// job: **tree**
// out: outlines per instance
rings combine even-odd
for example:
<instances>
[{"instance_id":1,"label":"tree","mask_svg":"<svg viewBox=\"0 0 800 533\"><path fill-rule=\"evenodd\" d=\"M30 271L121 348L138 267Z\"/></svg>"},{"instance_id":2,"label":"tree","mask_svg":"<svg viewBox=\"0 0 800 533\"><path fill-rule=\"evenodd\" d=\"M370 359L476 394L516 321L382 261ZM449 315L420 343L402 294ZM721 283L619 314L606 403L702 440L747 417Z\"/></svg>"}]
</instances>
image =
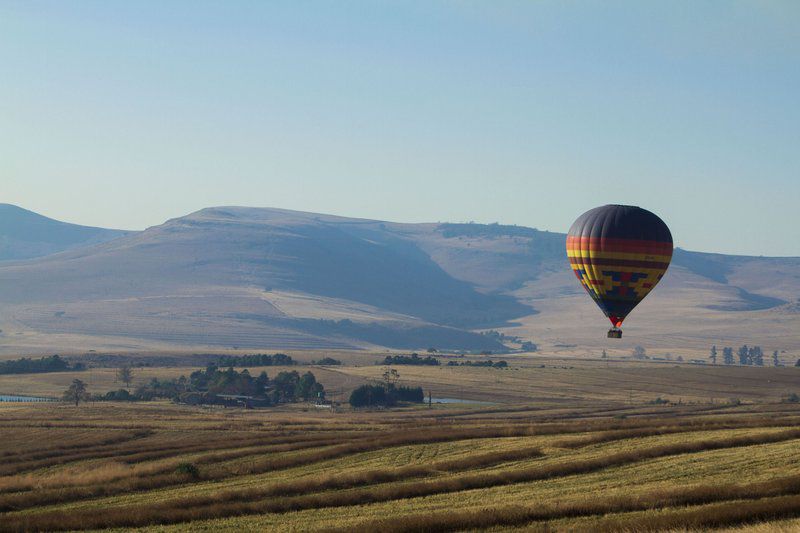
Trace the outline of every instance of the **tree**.
<instances>
[{"instance_id":1,"label":"tree","mask_svg":"<svg viewBox=\"0 0 800 533\"><path fill-rule=\"evenodd\" d=\"M795 364L795 367L800 367L800 360L799 358Z\"/></svg>"},{"instance_id":2,"label":"tree","mask_svg":"<svg viewBox=\"0 0 800 533\"><path fill-rule=\"evenodd\" d=\"M782 366L780 362L778 350L774 350L772 356L773 354L773 366L777 367Z\"/></svg>"},{"instance_id":3,"label":"tree","mask_svg":"<svg viewBox=\"0 0 800 533\"><path fill-rule=\"evenodd\" d=\"M266 372L263 370L255 381L256 393L258 395L263 395L267 386L268 386L269 382L268 376Z\"/></svg>"},{"instance_id":4,"label":"tree","mask_svg":"<svg viewBox=\"0 0 800 533\"><path fill-rule=\"evenodd\" d=\"M117 380L124 383L128 390L133 379L133 372L132 368L128 365L124 365L118 369L116 376Z\"/></svg>"},{"instance_id":5,"label":"tree","mask_svg":"<svg viewBox=\"0 0 800 533\"><path fill-rule=\"evenodd\" d=\"M603 351L602 349L602 353L601 357L602 359L606 359L607 358L607 354L605 348Z\"/></svg>"},{"instance_id":6,"label":"tree","mask_svg":"<svg viewBox=\"0 0 800 533\"><path fill-rule=\"evenodd\" d=\"M79 379L75 379L67 390L64 392L63 399L72 402L74 401L75 405L78 406L79 402L88 398L87 388L85 383Z\"/></svg>"},{"instance_id":7,"label":"tree","mask_svg":"<svg viewBox=\"0 0 800 533\"><path fill-rule=\"evenodd\" d=\"M300 374L296 371L287 372L280 372L274 379L273 382L274 389L272 393L274 403L286 402L291 402L295 401L300 379Z\"/></svg>"},{"instance_id":8,"label":"tree","mask_svg":"<svg viewBox=\"0 0 800 533\"><path fill-rule=\"evenodd\" d=\"M392 400L386 389L380 385L363 385L353 390L349 398L349 402L352 407L360 407L378 405L388 406L392 404Z\"/></svg>"},{"instance_id":9,"label":"tree","mask_svg":"<svg viewBox=\"0 0 800 533\"><path fill-rule=\"evenodd\" d=\"M716 365L717 363L717 350L715 345L712 345L709 358L710 359L712 364Z\"/></svg>"},{"instance_id":10,"label":"tree","mask_svg":"<svg viewBox=\"0 0 800 533\"><path fill-rule=\"evenodd\" d=\"M635 359L644 359L647 357L646 354L646 350L644 347L640 346L636 346L633 350L632 354Z\"/></svg>"},{"instance_id":11,"label":"tree","mask_svg":"<svg viewBox=\"0 0 800 533\"><path fill-rule=\"evenodd\" d=\"M730 347L726 347L724 348L723 349L723 361L725 365L730 365L734 364L734 360L733 349Z\"/></svg>"},{"instance_id":12,"label":"tree","mask_svg":"<svg viewBox=\"0 0 800 533\"><path fill-rule=\"evenodd\" d=\"M750 364L758 366L763 366L764 364L763 355L763 351L760 346L755 346L749 349L749 358Z\"/></svg>"},{"instance_id":13,"label":"tree","mask_svg":"<svg viewBox=\"0 0 800 533\"><path fill-rule=\"evenodd\" d=\"M521 343L521 349L526 352L536 352L538 349L537 345L534 342L530 341L525 341Z\"/></svg>"},{"instance_id":14,"label":"tree","mask_svg":"<svg viewBox=\"0 0 800 533\"><path fill-rule=\"evenodd\" d=\"M750 355L750 350L747 345L743 345L738 349L737 353L740 365L747 365L751 364Z\"/></svg>"},{"instance_id":15,"label":"tree","mask_svg":"<svg viewBox=\"0 0 800 533\"><path fill-rule=\"evenodd\" d=\"M383 374L383 378L385 385L387 389L391 389L396 384L400 377L398 372L396 369L388 368Z\"/></svg>"},{"instance_id":16,"label":"tree","mask_svg":"<svg viewBox=\"0 0 800 533\"><path fill-rule=\"evenodd\" d=\"M307 372L301 376L296 386L296 395L306 401L314 397L321 399L324 397L324 388L316 380L312 372Z\"/></svg>"}]
</instances>

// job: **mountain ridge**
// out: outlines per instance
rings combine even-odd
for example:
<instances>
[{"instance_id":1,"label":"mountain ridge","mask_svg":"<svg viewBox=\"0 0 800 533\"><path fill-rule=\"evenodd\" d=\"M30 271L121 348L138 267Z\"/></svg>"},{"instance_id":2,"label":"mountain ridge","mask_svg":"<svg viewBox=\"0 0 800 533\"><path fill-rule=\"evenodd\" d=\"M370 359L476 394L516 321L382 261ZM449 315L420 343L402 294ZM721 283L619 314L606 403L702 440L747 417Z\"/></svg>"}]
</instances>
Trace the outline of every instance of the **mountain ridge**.
<instances>
[{"instance_id":1,"label":"mountain ridge","mask_svg":"<svg viewBox=\"0 0 800 533\"><path fill-rule=\"evenodd\" d=\"M586 351L595 344L583 324L600 329L605 320L576 282L565 260L564 234L501 224L400 223L270 208L221 206L202 209L140 232L21 263L0 263L0 329L46 345L74 335L82 346L184 347L217 346L340 348L367 347L503 350L498 340L478 333L491 328L547 346L575 345ZM800 298L800 257L770 258L703 253L677 249L664 282L631 314L630 325L659 339L678 339L677 346L698 346L719 336L737 336L742 323L759 323L773 331L779 325L767 320L768 313ZM7 334L0 338L0 351L26 345ZM781 334L786 346L800 345L796 334Z\"/></svg>"},{"instance_id":2,"label":"mountain ridge","mask_svg":"<svg viewBox=\"0 0 800 533\"><path fill-rule=\"evenodd\" d=\"M32 259L49 255L67 250L101 243L134 233L129 231L94 227L62 222L39 214L12 204L0 203L0 262Z\"/></svg>"}]
</instances>

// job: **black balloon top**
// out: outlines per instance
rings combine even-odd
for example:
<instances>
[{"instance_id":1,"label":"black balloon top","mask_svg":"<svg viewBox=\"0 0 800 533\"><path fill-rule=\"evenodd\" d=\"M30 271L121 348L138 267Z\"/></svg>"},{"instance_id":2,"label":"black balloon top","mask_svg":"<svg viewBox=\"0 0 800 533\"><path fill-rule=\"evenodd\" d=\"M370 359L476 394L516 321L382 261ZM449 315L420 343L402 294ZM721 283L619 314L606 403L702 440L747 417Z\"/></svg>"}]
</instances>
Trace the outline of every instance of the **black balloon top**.
<instances>
[{"instance_id":1,"label":"black balloon top","mask_svg":"<svg viewBox=\"0 0 800 533\"><path fill-rule=\"evenodd\" d=\"M568 232L569 236L588 238L623 239L672 243L672 235L666 224L655 214L638 206L616 205L606 205L589 210L578 218L573 224Z\"/></svg>"}]
</instances>

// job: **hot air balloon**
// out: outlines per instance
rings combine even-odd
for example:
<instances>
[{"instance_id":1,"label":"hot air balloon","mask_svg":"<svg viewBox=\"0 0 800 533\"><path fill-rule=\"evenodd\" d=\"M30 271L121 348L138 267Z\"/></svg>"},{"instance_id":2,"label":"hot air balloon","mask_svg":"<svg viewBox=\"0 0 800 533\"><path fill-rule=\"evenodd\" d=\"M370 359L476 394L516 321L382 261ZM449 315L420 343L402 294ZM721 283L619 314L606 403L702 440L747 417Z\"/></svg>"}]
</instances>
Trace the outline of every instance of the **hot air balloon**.
<instances>
[{"instance_id":1,"label":"hot air balloon","mask_svg":"<svg viewBox=\"0 0 800 533\"><path fill-rule=\"evenodd\" d=\"M669 266L673 251L672 236L666 224L657 216L651 212L636 206L608 205L589 210L575 221L568 232L566 248L569 261L575 274L585 289L612 323L612 328L608 333L608 338L622 338L621 325L629 313L636 307L661 279Z\"/></svg>"}]
</instances>

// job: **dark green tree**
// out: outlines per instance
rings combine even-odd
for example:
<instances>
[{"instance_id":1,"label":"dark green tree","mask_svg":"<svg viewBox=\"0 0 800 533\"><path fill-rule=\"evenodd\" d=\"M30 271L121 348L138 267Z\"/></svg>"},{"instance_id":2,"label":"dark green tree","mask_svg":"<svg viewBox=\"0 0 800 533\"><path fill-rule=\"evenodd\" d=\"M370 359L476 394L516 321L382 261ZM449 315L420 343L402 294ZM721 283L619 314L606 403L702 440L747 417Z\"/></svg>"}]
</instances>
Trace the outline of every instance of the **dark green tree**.
<instances>
[{"instance_id":1,"label":"dark green tree","mask_svg":"<svg viewBox=\"0 0 800 533\"><path fill-rule=\"evenodd\" d=\"M132 368L128 365L124 365L118 369L116 376L117 380L125 384L125 385L128 390L133 379L133 372Z\"/></svg>"},{"instance_id":2,"label":"dark green tree","mask_svg":"<svg viewBox=\"0 0 800 533\"><path fill-rule=\"evenodd\" d=\"M63 394L63 399L67 401L74 402L77 407L80 401L85 401L88 397L86 384L81 379L74 379L70 386Z\"/></svg>"},{"instance_id":3,"label":"dark green tree","mask_svg":"<svg viewBox=\"0 0 800 533\"><path fill-rule=\"evenodd\" d=\"M750 348L749 353L749 360L751 365L764 366L763 349L759 346L755 346Z\"/></svg>"},{"instance_id":4,"label":"dark green tree","mask_svg":"<svg viewBox=\"0 0 800 533\"><path fill-rule=\"evenodd\" d=\"M717 350L715 345L712 345L709 358L712 364L716 365L717 363Z\"/></svg>"},{"instance_id":5,"label":"dark green tree","mask_svg":"<svg viewBox=\"0 0 800 533\"><path fill-rule=\"evenodd\" d=\"M737 353L740 365L747 365L751 364L750 355L750 350L747 345L743 345L738 349Z\"/></svg>"},{"instance_id":6,"label":"dark green tree","mask_svg":"<svg viewBox=\"0 0 800 533\"><path fill-rule=\"evenodd\" d=\"M296 397L302 398L303 400L307 401L313 398L317 398L321 399L324 398L324 390L321 384L317 382L314 375L310 372L307 372L301 376L296 385Z\"/></svg>"},{"instance_id":7,"label":"dark green tree","mask_svg":"<svg viewBox=\"0 0 800 533\"><path fill-rule=\"evenodd\" d=\"M382 375L384 383L386 388L389 389L393 388L395 384L399 381L400 377L398 370L387 367L386 371Z\"/></svg>"},{"instance_id":8,"label":"dark green tree","mask_svg":"<svg viewBox=\"0 0 800 533\"><path fill-rule=\"evenodd\" d=\"M723 350L723 361L725 365L733 365L734 363L734 359L733 348L731 347L724 347Z\"/></svg>"},{"instance_id":9,"label":"dark green tree","mask_svg":"<svg viewBox=\"0 0 800 533\"><path fill-rule=\"evenodd\" d=\"M349 402L352 407L381 406L389 406L393 404L391 396L388 393L386 388L380 385L363 385L353 390L349 398Z\"/></svg>"}]
</instances>

